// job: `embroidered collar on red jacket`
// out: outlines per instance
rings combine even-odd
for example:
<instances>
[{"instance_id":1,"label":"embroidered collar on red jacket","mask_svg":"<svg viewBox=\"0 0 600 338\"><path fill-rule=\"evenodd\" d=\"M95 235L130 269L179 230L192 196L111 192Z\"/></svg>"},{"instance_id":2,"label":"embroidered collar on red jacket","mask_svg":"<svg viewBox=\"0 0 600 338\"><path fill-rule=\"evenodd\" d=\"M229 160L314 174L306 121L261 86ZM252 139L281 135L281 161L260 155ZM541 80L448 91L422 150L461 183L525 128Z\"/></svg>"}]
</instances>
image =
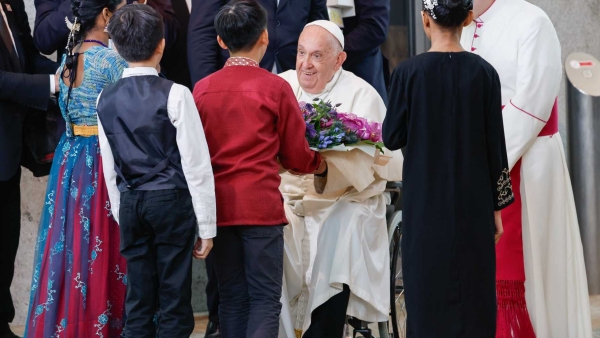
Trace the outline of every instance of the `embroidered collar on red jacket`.
<instances>
[{"instance_id":1,"label":"embroidered collar on red jacket","mask_svg":"<svg viewBox=\"0 0 600 338\"><path fill-rule=\"evenodd\" d=\"M244 57L230 57L226 62L225 67L232 66L246 66L259 67L259 64L254 60L250 58Z\"/></svg>"}]
</instances>

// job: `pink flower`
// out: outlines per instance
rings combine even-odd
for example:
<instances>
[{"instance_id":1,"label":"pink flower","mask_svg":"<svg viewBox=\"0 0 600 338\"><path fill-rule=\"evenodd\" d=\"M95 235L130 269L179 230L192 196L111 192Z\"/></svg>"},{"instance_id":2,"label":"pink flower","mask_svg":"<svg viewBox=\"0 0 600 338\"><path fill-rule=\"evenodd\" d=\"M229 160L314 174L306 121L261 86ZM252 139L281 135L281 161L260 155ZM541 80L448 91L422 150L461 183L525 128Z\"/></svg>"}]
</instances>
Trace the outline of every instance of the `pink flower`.
<instances>
[{"instance_id":1,"label":"pink flower","mask_svg":"<svg viewBox=\"0 0 600 338\"><path fill-rule=\"evenodd\" d=\"M381 142L382 140L382 125L379 123L376 122L372 123L370 127L371 131L370 140L374 142Z\"/></svg>"},{"instance_id":2,"label":"pink flower","mask_svg":"<svg viewBox=\"0 0 600 338\"><path fill-rule=\"evenodd\" d=\"M328 120L327 118L322 118L320 122L321 128L327 128L331 126L334 122L334 120L332 119Z\"/></svg>"},{"instance_id":3,"label":"pink flower","mask_svg":"<svg viewBox=\"0 0 600 338\"><path fill-rule=\"evenodd\" d=\"M370 140L371 136L371 127L369 123L366 118L359 117L354 114L349 113L345 114L338 114L338 116L343 123L349 130L353 132L362 140Z\"/></svg>"},{"instance_id":4,"label":"pink flower","mask_svg":"<svg viewBox=\"0 0 600 338\"><path fill-rule=\"evenodd\" d=\"M355 132L361 128L362 124L358 117L354 114L348 113L338 113L338 117L343 123L346 127Z\"/></svg>"}]
</instances>

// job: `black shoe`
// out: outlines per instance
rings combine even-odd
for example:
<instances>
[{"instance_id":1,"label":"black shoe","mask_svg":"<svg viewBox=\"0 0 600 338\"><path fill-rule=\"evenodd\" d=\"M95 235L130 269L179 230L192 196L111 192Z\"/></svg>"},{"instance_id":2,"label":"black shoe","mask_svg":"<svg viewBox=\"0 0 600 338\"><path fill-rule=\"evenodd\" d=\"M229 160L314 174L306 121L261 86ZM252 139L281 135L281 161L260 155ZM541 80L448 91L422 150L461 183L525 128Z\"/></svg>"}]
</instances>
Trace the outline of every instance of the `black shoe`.
<instances>
[{"instance_id":1,"label":"black shoe","mask_svg":"<svg viewBox=\"0 0 600 338\"><path fill-rule=\"evenodd\" d=\"M221 335L219 325L218 323L215 323L211 321L210 320L207 326L206 332L204 337L207 338L221 338Z\"/></svg>"}]
</instances>

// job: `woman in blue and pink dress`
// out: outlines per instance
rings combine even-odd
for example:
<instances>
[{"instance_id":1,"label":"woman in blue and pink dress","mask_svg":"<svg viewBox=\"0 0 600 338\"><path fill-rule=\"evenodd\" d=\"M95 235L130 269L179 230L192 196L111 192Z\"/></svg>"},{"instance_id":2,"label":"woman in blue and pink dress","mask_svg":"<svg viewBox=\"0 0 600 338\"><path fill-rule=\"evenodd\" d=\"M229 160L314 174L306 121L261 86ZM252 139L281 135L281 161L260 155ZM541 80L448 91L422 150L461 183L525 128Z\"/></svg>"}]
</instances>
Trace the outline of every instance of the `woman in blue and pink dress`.
<instances>
[{"instance_id":1,"label":"woman in blue and pink dress","mask_svg":"<svg viewBox=\"0 0 600 338\"><path fill-rule=\"evenodd\" d=\"M75 22L68 24L71 29L66 55L62 59L59 104L67 125L67 130L57 148L48 182L46 196L37 240L30 302L25 337L119 337L123 330L124 303L127 280L125 273L125 262L119 253L119 227L111 216L108 194L105 185L97 134L96 99L106 85L118 81L127 63L115 52L107 47L109 38L104 30L108 21L114 12L124 4L124 0L70 0Z\"/></svg>"}]
</instances>

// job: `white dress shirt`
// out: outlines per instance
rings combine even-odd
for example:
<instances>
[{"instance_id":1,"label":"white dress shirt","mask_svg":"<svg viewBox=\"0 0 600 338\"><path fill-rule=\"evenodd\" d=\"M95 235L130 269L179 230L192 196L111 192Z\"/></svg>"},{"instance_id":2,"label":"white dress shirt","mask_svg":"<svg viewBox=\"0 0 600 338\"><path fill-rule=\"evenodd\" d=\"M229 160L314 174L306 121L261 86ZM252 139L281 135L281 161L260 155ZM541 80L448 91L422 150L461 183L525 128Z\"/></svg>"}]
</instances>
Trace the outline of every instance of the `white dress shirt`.
<instances>
[{"instance_id":1,"label":"white dress shirt","mask_svg":"<svg viewBox=\"0 0 600 338\"><path fill-rule=\"evenodd\" d=\"M168 99L167 108L170 121L177 130L176 141L181 157L182 168L190 193L194 210L196 216L199 236L204 239L216 237L216 206L214 180L210 156L202 124L192 95L188 88L178 84L173 84ZM111 204L112 212L115 220L119 221L118 216L120 201L120 193L117 186L117 174L114 168L114 159L111 148L100 121L98 118L99 141L103 162L104 174ZM149 75L158 76L157 70L149 67L125 68L122 78Z\"/></svg>"},{"instance_id":2,"label":"white dress shirt","mask_svg":"<svg viewBox=\"0 0 600 338\"><path fill-rule=\"evenodd\" d=\"M14 39L11 28L9 24L7 19L6 14L4 11L3 6L0 6L0 13L1 13L5 23L8 28L9 33L14 46L15 52L18 57L18 52ZM55 79L55 75L51 73L50 78L50 93L51 95L55 94L56 90L55 85L56 87ZM12 9L8 3L6 6L10 12Z\"/></svg>"}]
</instances>

